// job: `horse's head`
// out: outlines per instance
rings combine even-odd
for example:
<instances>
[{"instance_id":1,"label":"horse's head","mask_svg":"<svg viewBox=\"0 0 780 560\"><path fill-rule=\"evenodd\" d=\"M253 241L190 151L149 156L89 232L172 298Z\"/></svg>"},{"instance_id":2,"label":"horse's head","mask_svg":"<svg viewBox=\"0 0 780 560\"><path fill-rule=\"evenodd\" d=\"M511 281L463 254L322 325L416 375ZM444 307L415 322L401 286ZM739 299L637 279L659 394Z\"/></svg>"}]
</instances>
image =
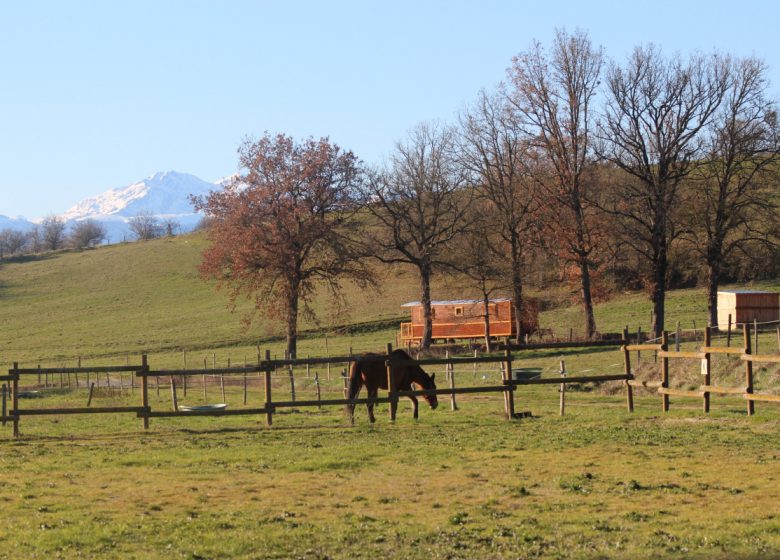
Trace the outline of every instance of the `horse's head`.
<instances>
[{"instance_id":1,"label":"horse's head","mask_svg":"<svg viewBox=\"0 0 780 560\"><path fill-rule=\"evenodd\" d=\"M436 390L435 377L435 373L429 376L423 371L422 379L426 381L422 385L424 389ZM423 397L426 401L430 405L431 409L436 409L438 405L437 395L433 394L434 395L423 395Z\"/></svg>"}]
</instances>

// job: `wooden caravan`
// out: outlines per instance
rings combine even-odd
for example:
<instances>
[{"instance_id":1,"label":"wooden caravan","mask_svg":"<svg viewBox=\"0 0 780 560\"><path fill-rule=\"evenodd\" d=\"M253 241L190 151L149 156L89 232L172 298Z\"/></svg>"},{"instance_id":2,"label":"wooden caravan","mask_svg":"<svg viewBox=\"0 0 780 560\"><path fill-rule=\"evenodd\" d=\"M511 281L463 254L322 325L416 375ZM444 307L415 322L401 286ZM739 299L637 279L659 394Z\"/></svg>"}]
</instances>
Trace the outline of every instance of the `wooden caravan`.
<instances>
[{"instance_id":1,"label":"wooden caravan","mask_svg":"<svg viewBox=\"0 0 780 560\"><path fill-rule=\"evenodd\" d=\"M745 290L718 291L718 327L723 330L727 329L729 315L731 315L732 324L739 324L756 321L760 323L780 320L780 292L769 292Z\"/></svg>"},{"instance_id":2,"label":"wooden caravan","mask_svg":"<svg viewBox=\"0 0 780 560\"><path fill-rule=\"evenodd\" d=\"M432 301L432 339L437 340L479 339L485 337L484 302L480 300L452 300L448 301ZM489 307L490 337L514 337L516 333L514 308L510 298L490 299ZM400 342L406 344L419 342L422 338L424 320L422 303L416 301L407 303L401 306L411 310L411 322L401 323ZM525 311L522 323L523 334L535 332L538 328L538 306L536 300L525 300Z\"/></svg>"}]
</instances>

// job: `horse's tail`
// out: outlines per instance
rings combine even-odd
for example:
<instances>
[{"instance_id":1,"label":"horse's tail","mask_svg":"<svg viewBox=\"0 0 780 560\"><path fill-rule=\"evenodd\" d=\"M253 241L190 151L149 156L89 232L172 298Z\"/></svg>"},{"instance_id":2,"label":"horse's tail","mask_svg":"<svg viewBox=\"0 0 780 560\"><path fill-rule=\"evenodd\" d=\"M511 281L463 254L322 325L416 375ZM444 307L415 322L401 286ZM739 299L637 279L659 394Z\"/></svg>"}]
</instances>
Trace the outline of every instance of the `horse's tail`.
<instances>
[{"instance_id":1,"label":"horse's tail","mask_svg":"<svg viewBox=\"0 0 780 560\"><path fill-rule=\"evenodd\" d=\"M363 383L361 375L362 371L360 363L357 360L352 362L350 369L347 399L355 399L359 393ZM348 404L346 408L351 421L354 421L354 416L355 404Z\"/></svg>"}]
</instances>

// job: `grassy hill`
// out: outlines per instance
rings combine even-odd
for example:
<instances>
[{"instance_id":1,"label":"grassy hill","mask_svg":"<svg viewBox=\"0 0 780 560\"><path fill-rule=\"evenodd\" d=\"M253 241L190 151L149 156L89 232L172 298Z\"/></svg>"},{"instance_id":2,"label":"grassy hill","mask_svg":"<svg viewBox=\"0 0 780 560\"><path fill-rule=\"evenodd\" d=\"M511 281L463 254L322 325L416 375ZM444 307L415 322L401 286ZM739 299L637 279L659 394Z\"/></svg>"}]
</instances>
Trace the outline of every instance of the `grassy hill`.
<instances>
[{"instance_id":1,"label":"grassy hill","mask_svg":"<svg viewBox=\"0 0 780 560\"><path fill-rule=\"evenodd\" d=\"M227 311L227 295L198 277L197 266L207 239L200 233L186 236L26 258L0 264L0 368L15 360L21 363L70 363L80 356L87 360L124 360L125 355L146 352L155 357L155 364L181 365L184 349L197 364L216 351L223 362L230 355L235 362L255 355L257 345L282 354L282 325L266 317L257 317L248 329L240 320L253 308L250 301L239 302L237 313ZM417 278L412 270L398 266L389 267L377 265L377 275L381 280L380 291L366 291L350 285L344 288L351 306L343 310L324 292L318 295L314 305L322 324L302 321L303 338L299 346L301 354L324 355L326 335L330 355L384 348L385 342L394 342L399 322L405 317L399 305L419 297ZM618 331L624 326L649 328L650 305L645 294L632 292L596 306L596 317L600 331ZM566 286L553 286L546 290L529 292L543 302L541 325L567 337L570 328L581 332L581 313ZM668 297L668 324L670 329L678 319L687 328L705 324L705 302L703 289L673 291ZM474 294L451 278L439 276L434 283L434 298L461 297ZM776 290L780 283L762 285Z\"/></svg>"}]
</instances>

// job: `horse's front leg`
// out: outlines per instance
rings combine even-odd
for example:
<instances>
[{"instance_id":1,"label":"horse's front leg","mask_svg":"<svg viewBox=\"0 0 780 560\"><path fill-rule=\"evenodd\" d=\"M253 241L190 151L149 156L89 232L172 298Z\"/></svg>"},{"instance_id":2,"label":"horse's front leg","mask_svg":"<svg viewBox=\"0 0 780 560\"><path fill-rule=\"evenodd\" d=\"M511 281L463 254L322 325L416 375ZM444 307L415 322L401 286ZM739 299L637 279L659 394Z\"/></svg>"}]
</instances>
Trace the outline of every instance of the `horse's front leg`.
<instances>
[{"instance_id":1,"label":"horse's front leg","mask_svg":"<svg viewBox=\"0 0 780 560\"><path fill-rule=\"evenodd\" d=\"M418 399L414 396L409 396L409 398L412 402L413 406L413 417L415 420L418 419Z\"/></svg>"},{"instance_id":2,"label":"horse's front leg","mask_svg":"<svg viewBox=\"0 0 780 560\"><path fill-rule=\"evenodd\" d=\"M370 402L367 405L368 414L370 422L373 423L376 421L373 410L374 408L374 403ZM378 388L368 391L368 398L376 398L378 395Z\"/></svg>"}]
</instances>

